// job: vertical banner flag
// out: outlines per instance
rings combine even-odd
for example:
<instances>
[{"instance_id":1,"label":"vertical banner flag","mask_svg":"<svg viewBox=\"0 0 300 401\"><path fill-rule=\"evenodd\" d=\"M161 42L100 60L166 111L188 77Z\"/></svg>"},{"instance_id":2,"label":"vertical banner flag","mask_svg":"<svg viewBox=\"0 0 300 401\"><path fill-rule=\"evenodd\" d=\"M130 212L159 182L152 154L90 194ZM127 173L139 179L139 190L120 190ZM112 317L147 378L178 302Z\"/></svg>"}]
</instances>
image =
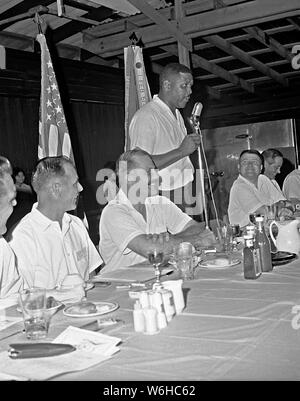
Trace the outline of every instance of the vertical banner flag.
<instances>
[{"instance_id":1,"label":"vertical banner flag","mask_svg":"<svg viewBox=\"0 0 300 401\"><path fill-rule=\"evenodd\" d=\"M63 155L69 157L75 165L74 158L69 133L60 96L57 82L45 36L42 34L38 34L37 39L41 47L41 85L40 108L39 134L38 157L40 159L47 156L52 156Z\"/></svg>"},{"instance_id":2,"label":"vertical banner flag","mask_svg":"<svg viewBox=\"0 0 300 401\"><path fill-rule=\"evenodd\" d=\"M39 131L38 158L41 159L47 156L56 156L63 155L69 158L75 166L75 164L70 137L67 125L61 100L57 82L45 36L42 34L37 34L37 40L40 44L41 50L41 85ZM85 214L83 210L82 198L79 197L76 213L78 217L82 218L85 225L88 229L88 222Z\"/></svg>"},{"instance_id":3,"label":"vertical banner flag","mask_svg":"<svg viewBox=\"0 0 300 401\"><path fill-rule=\"evenodd\" d=\"M146 74L143 60L142 49L138 46L131 45L124 49L125 80L125 151L130 149L129 126L132 118L134 114L138 109L151 100L151 94Z\"/></svg>"}]
</instances>

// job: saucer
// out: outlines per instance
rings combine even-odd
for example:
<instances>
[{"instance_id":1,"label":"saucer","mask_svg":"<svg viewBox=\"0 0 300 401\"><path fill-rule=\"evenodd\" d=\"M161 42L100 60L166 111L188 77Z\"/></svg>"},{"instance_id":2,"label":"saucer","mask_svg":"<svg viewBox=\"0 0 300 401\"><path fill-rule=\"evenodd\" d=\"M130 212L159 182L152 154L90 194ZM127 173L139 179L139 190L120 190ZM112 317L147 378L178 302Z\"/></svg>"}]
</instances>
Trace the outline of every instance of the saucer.
<instances>
[{"instance_id":1,"label":"saucer","mask_svg":"<svg viewBox=\"0 0 300 401\"><path fill-rule=\"evenodd\" d=\"M273 266L277 266L286 264L292 261L297 258L297 255L294 253L287 252L281 251L279 251L275 253L272 253L272 262Z\"/></svg>"},{"instance_id":2,"label":"saucer","mask_svg":"<svg viewBox=\"0 0 300 401\"><path fill-rule=\"evenodd\" d=\"M230 261L228 259L224 258L216 258L214 259L207 260L205 261L201 261L198 266L212 269L217 269L215 270L221 269L225 269L229 267L235 266L241 263L242 262L238 259L234 259Z\"/></svg>"},{"instance_id":3,"label":"saucer","mask_svg":"<svg viewBox=\"0 0 300 401\"><path fill-rule=\"evenodd\" d=\"M73 311L73 305L71 305L67 307L63 310L63 314L70 317L78 317L82 318L93 317L106 314L114 311L120 306L116 303L108 302L92 302L95 304L97 311L92 313L84 314L77 313Z\"/></svg>"}]
</instances>

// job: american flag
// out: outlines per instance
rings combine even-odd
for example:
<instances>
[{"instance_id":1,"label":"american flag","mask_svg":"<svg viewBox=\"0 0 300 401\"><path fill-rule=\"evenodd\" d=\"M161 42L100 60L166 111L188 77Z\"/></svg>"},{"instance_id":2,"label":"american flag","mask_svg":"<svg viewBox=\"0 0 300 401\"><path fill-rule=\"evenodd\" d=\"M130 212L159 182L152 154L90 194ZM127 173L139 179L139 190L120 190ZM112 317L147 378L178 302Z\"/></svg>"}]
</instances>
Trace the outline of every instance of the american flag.
<instances>
[{"instance_id":1,"label":"american flag","mask_svg":"<svg viewBox=\"0 0 300 401\"><path fill-rule=\"evenodd\" d=\"M70 137L61 100L57 82L45 36L42 34L38 34L37 39L41 47L41 85L39 131L38 158L41 159L47 156L58 156L62 155L66 156L75 164ZM84 210L82 197L80 196L75 214L82 219L88 229L88 222Z\"/></svg>"},{"instance_id":2,"label":"american flag","mask_svg":"<svg viewBox=\"0 0 300 401\"><path fill-rule=\"evenodd\" d=\"M41 85L40 108L39 134L38 157L40 159L49 156L54 156L63 155L69 157L74 164L74 159L70 137L61 100L57 82L45 36L42 34L38 34L37 39L41 47Z\"/></svg>"}]
</instances>

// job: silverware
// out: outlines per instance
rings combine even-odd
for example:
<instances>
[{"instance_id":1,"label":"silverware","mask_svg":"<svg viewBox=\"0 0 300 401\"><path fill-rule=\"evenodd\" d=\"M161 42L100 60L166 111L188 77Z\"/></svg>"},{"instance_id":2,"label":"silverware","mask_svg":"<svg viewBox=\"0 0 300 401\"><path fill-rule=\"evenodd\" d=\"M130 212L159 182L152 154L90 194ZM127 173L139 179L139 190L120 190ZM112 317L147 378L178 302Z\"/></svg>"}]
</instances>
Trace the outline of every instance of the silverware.
<instances>
[{"instance_id":1,"label":"silverware","mask_svg":"<svg viewBox=\"0 0 300 401\"><path fill-rule=\"evenodd\" d=\"M79 328L94 331L98 331L116 324L120 323L124 323L125 322L119 319L109 318L106 318L102 319L98 319L82 326Z\"/></svg>"},{"instance_id":2,"label":"silverware","mask_svg":"<svg viewBox=\"0 0 300 401\"><path fill-rule=\"evenodd\" d=\"M18 334L25 333L25 329L21 329L23 330L19 330L12 333L4 337L1 337L0 340L1 341L14 336Z\"/></svg>"}]
</instances>

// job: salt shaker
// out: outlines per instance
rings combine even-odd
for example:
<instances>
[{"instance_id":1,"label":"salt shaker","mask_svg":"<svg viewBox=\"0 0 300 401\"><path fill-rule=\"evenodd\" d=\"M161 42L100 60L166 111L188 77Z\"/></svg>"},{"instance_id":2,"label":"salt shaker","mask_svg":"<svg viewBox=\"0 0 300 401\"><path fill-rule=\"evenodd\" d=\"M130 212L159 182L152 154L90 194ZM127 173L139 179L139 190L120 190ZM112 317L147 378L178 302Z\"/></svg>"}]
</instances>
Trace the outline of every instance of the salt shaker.
<instances>
[{"instance_id":1,"label":"salt shaker","mask_svg":"<svg viewBox=\"0 0 300 401\"><path fill-rule=\"evenodd\" d=\"M166 327L167 325L167 321L163 302L162 295L160 292L156 291L150 291L149 296L150 301L150 305L156 309L157 311L157 320L158 328L161 329Z\"/></svg>"},{"instance_id":2,"label":"salt shaker","mask_svg":"<svg viewBox=\"0 0 300 401\"><path fill-rule=\"evenodd\" d=\"M173 295L172 291L163 288L158 290L162 295L163 303L167 321L170 322L175 314L176 314L174 303Z\"/></svg>"},{"instance_id":3,"label":"salt shaker","mask_svg":"<svg viewBox=\"0 0 300 401\"><path fill-rule=\"evenodd\" d=\"M143 310L139 301L136 301L134 305L133 316L134 328L136 332L144 332L145 328L145 319L144 315Z\"/></svg>"},{"instance_id":4,"label":"salt shaker","mask_svg":"<svg viewBox=\"0 0 300 401\"><path fill-rule=\"evenodd\" d=\"M151 334L149 335L155 334L159 332L158 328L157 319L157 311L156 309L152 307L147 307L149 308L143 308L143 311L145 319L145 329L144 333L147 334Z\"/></svg>"},{"instance_id":5,"label":"salt shaker","mask_svg":"<svg viewBox=\"0 0 300 401\"><path fill-rule=\"evenodd\" d=\"M149 299L149 295L148 291L141 291L139 295L139 300L142 308L146 308L150 306Z\"/></svg>"},{"instance_id":6,"label":"salt shaker","mask_svg":"<svg viewBox=\"0 0 300 401\"><path fill-rule=\"evenodd\" d=\"M172 291L175 306L176 314L180 314L184 308L185 304L184 299L182 288L182 284L183 280L179 279L180 280L172 280L163 282L163 287L167 289Z\"/></svg>"}]
</instances>

